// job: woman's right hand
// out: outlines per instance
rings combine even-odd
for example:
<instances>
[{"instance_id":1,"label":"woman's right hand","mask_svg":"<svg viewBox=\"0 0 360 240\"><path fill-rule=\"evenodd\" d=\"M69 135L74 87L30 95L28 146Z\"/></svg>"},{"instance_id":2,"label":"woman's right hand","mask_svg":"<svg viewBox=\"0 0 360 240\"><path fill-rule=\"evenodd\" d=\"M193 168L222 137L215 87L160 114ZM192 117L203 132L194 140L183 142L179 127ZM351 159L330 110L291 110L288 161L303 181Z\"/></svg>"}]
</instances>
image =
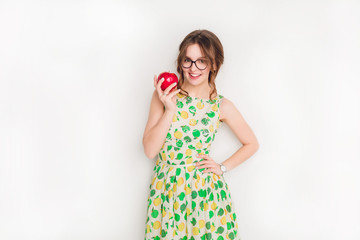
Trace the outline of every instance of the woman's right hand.
<instances>
[{"instance_id":1,"label":"woman's right hand","mask_svg":"<svg viewBox=\"0 0 360 240\"><path fill-rule=\"evenodd\" d=\"M177 85L177 83L174 83L170 85L163 91L162 92L161 85L164 80L164 78L161 78L158 82L157 78L158 79L156 75L154 77L154 87L156 88L159 98L165 107L165 110L176 111L176 99L174 96L181 91L180 90L180 89L173 90L171 93L170 91L173 87Z\"/></svg>"}]
</instances>

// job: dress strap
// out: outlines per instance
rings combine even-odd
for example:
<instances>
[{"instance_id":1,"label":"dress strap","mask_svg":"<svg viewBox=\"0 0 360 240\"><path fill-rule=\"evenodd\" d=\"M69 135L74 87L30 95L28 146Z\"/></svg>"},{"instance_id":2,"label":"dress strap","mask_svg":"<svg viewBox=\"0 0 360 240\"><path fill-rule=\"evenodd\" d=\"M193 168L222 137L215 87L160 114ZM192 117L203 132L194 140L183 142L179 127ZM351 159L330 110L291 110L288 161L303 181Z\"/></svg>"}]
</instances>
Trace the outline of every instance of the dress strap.
<instances>
[{"instance_id":1,"label":"dress strap","mask_svg":"<svg viewBox=\"0 0 360 240\"><path fill-rule=\"evenodd\" d=\"M224 98L224 96L223 95L219 95L219 106L221 104Z\"/></svg>"}]
</instances>

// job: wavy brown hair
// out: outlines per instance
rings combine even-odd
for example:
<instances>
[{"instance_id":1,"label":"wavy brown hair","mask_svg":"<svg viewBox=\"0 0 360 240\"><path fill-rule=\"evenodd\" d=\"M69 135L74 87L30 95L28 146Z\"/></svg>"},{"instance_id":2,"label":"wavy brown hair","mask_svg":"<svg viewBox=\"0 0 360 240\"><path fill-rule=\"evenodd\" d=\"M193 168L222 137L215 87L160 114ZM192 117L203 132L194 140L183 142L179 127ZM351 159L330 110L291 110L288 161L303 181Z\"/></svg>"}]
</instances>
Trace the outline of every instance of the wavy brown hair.
<instances>
[{"instance_id":1,"label":"wavy brown hair","mask_svg":"<svg viewBox=\"0 0 360 240\"><path fill-rule=\"evenodd\" d=\"M208 83L211 89L209 99L213 101L213 97L217 97L217 91L215 81L215 79L220 68L224 61L224 53L222 44L218 38L213 32L204 29L202 30L195 30L190 33L184 38L179 47L179 52L177 60L177 71L179 74L179 79L178 88L183 95L189 96L188 92L181 88L184 83L184 75L181 62L182 63L186 55L186 51L188 47L193 44L198 44L202 52L205 56L209 62L210 70L209 74Z\"/></svg>"}]
</instances>

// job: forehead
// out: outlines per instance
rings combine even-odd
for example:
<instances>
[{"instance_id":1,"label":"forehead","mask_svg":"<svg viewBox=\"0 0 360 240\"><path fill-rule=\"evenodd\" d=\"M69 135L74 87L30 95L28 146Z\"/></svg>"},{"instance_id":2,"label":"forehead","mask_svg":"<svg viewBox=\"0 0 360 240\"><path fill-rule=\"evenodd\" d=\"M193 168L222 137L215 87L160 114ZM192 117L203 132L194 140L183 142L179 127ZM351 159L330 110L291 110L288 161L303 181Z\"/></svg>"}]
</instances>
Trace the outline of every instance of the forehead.
<instances>
[{"instance_id":1,"label":"forehead","mask_svg":"<svg viewBox=\"0 0 360 240\"><path fill-rule=\"evenodd\" d=\"M186 56L193 59L204 58L205 58L205 56L202 52L200 46L197 44L193 44L188 46L186 52Z\"/></svg>"}]
</instances>

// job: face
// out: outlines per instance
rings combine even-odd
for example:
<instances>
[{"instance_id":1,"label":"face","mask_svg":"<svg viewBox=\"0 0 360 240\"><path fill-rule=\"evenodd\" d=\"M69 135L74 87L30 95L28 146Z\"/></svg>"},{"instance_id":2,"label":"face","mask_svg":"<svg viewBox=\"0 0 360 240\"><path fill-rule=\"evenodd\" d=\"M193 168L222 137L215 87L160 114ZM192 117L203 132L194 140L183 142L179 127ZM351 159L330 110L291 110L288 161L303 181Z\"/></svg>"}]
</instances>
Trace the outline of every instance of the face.
<instances>
[{"instance_id":1,"label":"face","mask_svg":"<svg viewBox=\"0 0 360 240\"><path fill-rule=\"evenodd\" d=\"M193 62L190 68L186 68L182 67L182 68L184 75L185 81L189 84L198 86L201 85L208 85L208 79L210 71L210 64L208 61L207 67L203 70L198 69ZM200 59L204 58L202 59L206 60L205 56L201 53L201 50L198 44L193 44L187 47L185 59L189 59L193 61Z\"/></svg>"}]
</instances>

